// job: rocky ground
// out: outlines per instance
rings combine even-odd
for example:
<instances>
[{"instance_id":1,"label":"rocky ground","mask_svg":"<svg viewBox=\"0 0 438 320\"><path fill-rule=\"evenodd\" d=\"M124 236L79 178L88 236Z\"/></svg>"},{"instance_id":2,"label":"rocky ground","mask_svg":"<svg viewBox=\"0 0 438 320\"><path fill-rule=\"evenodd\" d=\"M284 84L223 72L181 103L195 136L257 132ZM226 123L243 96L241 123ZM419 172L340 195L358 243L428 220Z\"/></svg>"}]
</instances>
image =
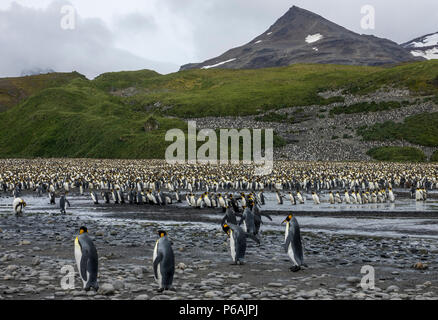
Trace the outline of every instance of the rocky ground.
<instances>
[{"instance_id":1,"label":"rocky ground","mask_svg":"<svg viewBox=\"0 0 438 320\"><path fill-rule=\"evenodd\" d=\"M407 90L385 88L370 94L362 96L344 94L340 91L324 92L319 95L325 98L344 96L345 102L341 103L334 103L327 106L316 105L288 108L275 111L279 114L296 115L297 109L302 109L307 120L293 124L287 123L255 121L257 116L210 118L204 118L190 119L197 122L197 127L217 129L222 128L271 128L287 141L287 145L274 151L274 159L302 160L345 161L343 160L364 161L372 159L365 153L371 148L381 146L412 146L422 149L428 157L437 149L414 145L405 141L365 142L356 134L356 130L363 125L370 125L387 121L401 122L408 116L426 112L438 112L438 106L432 102L424 102L422 98L415 97ZM355 104L363 102L374 102L388 101L409 101L412 105L397 109L373 113L341 114L330 118L329 114L330 110L338 106Z\"/></svg>"},{"instance_id":2,"label":"rocky ground","mask_svg":"<svg viewBox=\"0 0 438 320\"><path fill-rule=\"evenodd\" d=\"M242 266L230 265L230 258L226 235L207 219L194 222L189 208L159 208L144 206L140 213L124 213L122 209L117 213L107 217L41 214L21 217L0 215L0 299L153 299L342 299L438 299L438 281L436 276L438 259L438 240L410 238L406 237L400 239L339 235L314 232L303 233L303 240L305 260L308 267L296 273L289 271L290 264L281 246L284 234L279 231L262 231L260 247L248 239L246 264ZM100 288L97 293L82 291L80 279L76 273L74 290L63 290L60 285L63 274L60 269L67 264L75 267L73 241L81 225L86 225L99 253L99 276ZM157 238L156 231L162 228L166 229L173 244L177 268L174 281L175 291L155 292L158 287L153 278L152 263L152 251ZM362 277L361 268L366 265L372 266L375 271L375 289L362 289L360 282ZM211 214L221 217L221 213L212 210Z\"/></svg>"}]
</instances>

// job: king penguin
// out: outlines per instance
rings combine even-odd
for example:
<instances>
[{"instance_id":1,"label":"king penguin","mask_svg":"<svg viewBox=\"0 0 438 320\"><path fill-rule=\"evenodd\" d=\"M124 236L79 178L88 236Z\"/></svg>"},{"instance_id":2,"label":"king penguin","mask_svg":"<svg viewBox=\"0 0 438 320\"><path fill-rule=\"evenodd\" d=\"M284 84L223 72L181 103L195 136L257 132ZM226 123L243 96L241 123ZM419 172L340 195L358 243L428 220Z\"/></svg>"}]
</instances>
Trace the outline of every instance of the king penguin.
<instances>
[{"instance_id":1,"label":"king penguin","mask_svg":"<svg viewBox=\"0 0 438 320\"><path fill-rule=\"evenodd\" d=\"M61 214L66 214L66 205L67 203L69 207L71 206L69 201L66 198L67 191L66 194L65 194L60 197L60 202L59 200Z\"/></svg>"},{"instance_id":2,"label":"king penguin","mask_svg":"<svg viewBox=\"0 0 438 320\"><path fill-rule=\"evenodd\" d=\"M293 265L290 269L291 271L295 272L301 269L301 267L304 263L303 262L303 251L300 232L300 228L298 222L294 216L290 215L281 223L286 223L285 234L285 239L284 248L290 259Z\"/></svg>"},{"instance_id":3,"label":"king penguin","mask_svg":"<svg viewBox=\"0 0 438 320\"><path fill-rule=\"evenodd\" d=\"M246 233L240 226L232 224L223 224L222 227L223 231L227 234L230 240L230 251L234 266L239 264L242 265L244 264L243 260L245 255L246 249L246 241L247 237L248 237L260 244L259 239L252 234Z\"/></svg>"},{"instance_id":4,"label":"king penguin","mask_svg":"<svg viewBox=\"0 0 438 320\"><path fill-rule=\"evenodd\" d=\"M175 266L174 258L174 254L169 240L165 231L160 230L158 233L160 238L156 242L153 254L153 263L154 275L155 279L158 283L159 287L159 292L170 289L173 281Z\"/></svg>"},{"instance_id":5,"label":"king penguin","mask_svg":"<svg viewBox=\"0 0 438 320\"><path fill-rule=\"evenodd\" d=\"M92 191L93 192L90 192L91 197L94 203L95 204L99 204L98 200L98 196L97 196L96 192Z\"/></svg>"},{"instance_id":6,"label":"king penguin","mask_svg":"<svg viewBox=\"0 0 438 320\"><path fill-rule=\"evenodd\" d=\"M96 292L99 287L97 279L98 271L98 254L93 242L89 236L88 231L86 227L81 227L79 233L75 240L75 258L79 272L81 278L83 282L83 288L88 292L92 287Z\"/></svg>"},{"instance_id":7,"label":"king penguin","mask_svg":"<svg viewBox=\"0 0 438 320\"><path fill-rule=\"evenodd\" d=\"M232 209L227 206L226 207L226 211L224 216L222 220L222 225L226 223L233 224L237 225L238 224L236 215L237 216L242 217L242 214L239 213L235 213Z\"/></svg>"},{"instance_id":8,"label":"king penguin","mask_svg":"<svg viewBox=\"0 0 438 320\"><path fill-rule=\"evenodd\" d=\"M13 202L13 206L14 212L16 215L21 215L23 212L24 207L26 207L26 203L23 199L19 198L15 198Z\"/></svg>"}]
</instances>

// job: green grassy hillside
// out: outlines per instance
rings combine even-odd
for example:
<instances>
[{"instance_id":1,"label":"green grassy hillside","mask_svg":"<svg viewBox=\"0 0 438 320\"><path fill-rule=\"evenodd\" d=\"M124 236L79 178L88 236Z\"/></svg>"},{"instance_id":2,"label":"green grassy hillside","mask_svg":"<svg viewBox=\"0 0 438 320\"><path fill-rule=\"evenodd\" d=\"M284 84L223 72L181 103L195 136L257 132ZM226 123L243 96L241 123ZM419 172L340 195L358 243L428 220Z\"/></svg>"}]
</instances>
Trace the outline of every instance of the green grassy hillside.
<instances>
[{"instance_id":1,"label":"green grassy hillside","mask_svg":"<svg viewBox=\"0 0 438 320\"><path fill-rule=\"evenodd\" d=\"M421 95L438 95L438 61L427 61L407 64L390 68L325 65L295 65L287 67L253 70L227 70L223 69L191 70L165 75L148 70L129 72L106 73L91 81L77 73L44 75L31 77L0 79L0 105L5 111L0 113L0 157L72 157L117 158L162 158L167 145L164 141L164 133L171 128L187 129L183 118L209 116L250 115L286 107L316 104L322 105L343 100L341 96L323 100L317 93L331 89L342 89L359 94L370 92L384 86L407 87ZM437 145L436 119L425 115L424 119L414 119L415 127L410 123L402 130L397 127L394 132L402 131L403 138L424 145ZM276 135L276 146L284 145L284 141ZM286 120L292 122L301 120L298 115ZM269 112L263 119L269 121L274 116ZM364 139L370 128L363 128ZM422 134L415 133L419 125L422 129ZM425 120L427 127L420 125ZM376 127L374 131L383 129Z\"/></svg>"},{"instance_id":2,"label":"green grassy hillside","mask_svg":"<svg viewBox=\"0 0 438 320\"><path fill-rule=\"evenodd\" d=\"M105 74L92 81L97 87L109 90L125 89L129 87L135 88L135 94L127 99L129 103L138 107L151 106L159 102L161 106L166 106L165 110L166 114L182 117L226 116L235 115L250 115L281 108L317 104L323 105L337 101L343 101L339 96L326 100L316 94L320 91L343 88L348 92L356 94L364 94L375 90L383 86L406 87L419 94L438 94L438 88L438 60L430 61L405 64L391 68L326 65L294 65L286 67L251 70L233 70L225 69L191 70L165 75L154 75L149 72L144 74L128 73ZM108 84L109 77L112 84ZM114 85L120 82L120 86Z\"/></svg>"},{"instance_id":3,"label":"green grassy hillside","mask_svg":"<svg viewBox=\"0 0 438 320\"><path fill-rule=\"evenodd\" d=\"M406 140L412 143L419 145L431 147L438 147L438 113L423 113L405 118L404 123L397 123L390 121L375 124L369 127L362 127L357 130L358 135L362 136L365 141L383 141L387 140L391 141L398 140Z\"/></svg>"},{"instance_id":4,"label":"green grassy hillside","mask_svg":"<svg viewBox=\"0 0 438 320\"><path fill-rule=\"evenodd\" d=\"M0 112L4 111L18 104L22 101L44 89L54 87L58 87L64 85L77 78L85 79L85 77L76 72L70 73L53 73L31 76L11 78L0 78Z\"/></svg>"},{"instance_id":5,"label":"green grassy hillside","mask_svg":"<svg viewBox=\"0 0 438 320\"><path fill-rule=\"evenodd\" d=\"M423 151L417 148L409 147L378 147L370 149L367 154L376 160L383 161L408 162L423 162L427 159Z\"/></svg>"},{"instance_id":6,"label":"green grassy hillside","mask_svg":"<svg viewBox=\"0 0 438 320\"><path fill-rule=\"evenodd\" d=\"M46 89L33 96L18 106L0 114L0 157L68 157L135 158L159 158L163 157L166 146L164 135L167 130L173 128L186 129L186 124L179 120L155 116L154 117L159 126L157 130L145 131L145 123L147 130L152 129L147 123L151 116L150 114L132 111L120 98L114 97L90 86L88 81L78 79L63 87Z\"/></svg>"}]
</instances>

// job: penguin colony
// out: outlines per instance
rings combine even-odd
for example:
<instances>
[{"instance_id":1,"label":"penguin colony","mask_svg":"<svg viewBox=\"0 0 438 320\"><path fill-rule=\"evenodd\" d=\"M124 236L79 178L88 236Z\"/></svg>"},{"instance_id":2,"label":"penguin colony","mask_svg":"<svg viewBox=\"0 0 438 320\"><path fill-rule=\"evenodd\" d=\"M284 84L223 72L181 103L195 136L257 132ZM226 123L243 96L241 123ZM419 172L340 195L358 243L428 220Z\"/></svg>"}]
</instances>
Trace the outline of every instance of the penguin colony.
<instances>
[{"instance_id":1,"label":"penguin colony","mask_svg":"<svg viewBox=\"0 0 438 320\"><path fill-rule=\"evenodd\" d=\"M22 215L27 204L21 195L23 191L33 192L42 197L47 193L50 204L55 205L57 196L60 213L65 214L70 204L67 196L72 190L81 195L89 195L94 204L106 203L140 205L166 205L176 202L181 203L185 201L187 205L196 209L207 208L222 208L224 215L220 226L229 239L232 264L243 264L248 239L260 244L259 232L263 217L273 220L259 209L265 204L265 192L275 192L278 204L284 204L286 200L292 205L304 204L309 193L314 204L319 205L323 200L335 205L340 203L355 204L395 202L394 188L408 189L415 201L427 201L427 190L438 189L438 164L338 163L277 162L271 174L263 177L253 176L254 167L250 165L226 166L190 165L171 165L159 160L121 160L59 159L39 160L0 160L0 193L12 195L14 199L12 205L15 215ZM79 233L74 242L74 255L85 290L98 290L98 254L85 226L80 228ZM165 230L159 230L152 261L155 280L159 283L159 291L172 289L175 261L171 243ZM282 222L286 224L283 247L291 263L291 271L297 271L305 266L299 225L297 219L291 214ZM321 199L324 190L327 199Z\"/></svg>"},{"instance_id":2,"label":"penguin colony","mask_svg":"<svg viewBox=\"0 0 438 320\"><path fill-rule=\"evenodd\" d=\"M218 166L181 164L171 165L162 160L114 160L68 159L4 160L0 161L0 194L13 194L14 198L19 198L21 190L32 191L40 196L47 195L51 204L56 205L56 198L60 198L58 205L61 213L65 213L69 205L67 197L71 191L90 196L95 204L101 203L166 205L175 202L185 202L193 208L212 207L225 207L235 192L253 193L260 203L264 204L264 192L275 192L279 204L289 202L293 205L303 204L307 199L306 195L311 195L313 203L317 205L324 202L334 204L358 204L392 202L396 201L393 188L410 190L412 198L418 201L426 201L428 190L438 189L438 164L418 164L363 162L356 163L340 162L301 162L279 161L275 163L271 174L264 176L254 176L254 165L222 165Z\"/></svg>"}]
</instances>

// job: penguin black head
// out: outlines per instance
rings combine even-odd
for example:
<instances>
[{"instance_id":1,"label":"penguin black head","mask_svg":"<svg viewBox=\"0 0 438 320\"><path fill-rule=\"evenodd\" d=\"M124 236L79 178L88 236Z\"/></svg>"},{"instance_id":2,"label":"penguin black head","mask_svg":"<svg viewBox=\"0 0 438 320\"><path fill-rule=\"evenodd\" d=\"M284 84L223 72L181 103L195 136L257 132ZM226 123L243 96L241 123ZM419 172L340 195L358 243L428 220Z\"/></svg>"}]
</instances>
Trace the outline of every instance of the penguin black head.
<instances>
[{"instance_id":1,"label":"penguin black head","mask_svg":"<svg viewBox=\"0 0 438 320\"><path fill-rule=\"evenodd\" d=\"M289 222L292 218L292 214L289 214L286 218L282 223L282 224L286 222Z\"/></svg>"},{"instance_id":2,"label":"penguin black head","mask_svg":"<svg viewBox=\"0 0 438 320\"><path fill-rule=\"evenodd\" d=\"M223 224L222 227L223 231L228 235L229 235L230 228L227 224Z\"/></svg>"},{"instance_id":3,"label":"penguin black head","mask_svg":"<svg viewBox=\"0 0 438 320\"><path fill-rule=\"evenodd\" d=\"M81 234L86 233L88 233L88 231L86 227L85 226L81 226L83 227L80 227L79 233Z\"/></svg>"},{"instance_id":4,"label":"penguin black head","mask_svg":"<svg viewBox=\"0 0 438 320\"><path fill-rule=\"evenodd\" d=\"M167 235L167 232L162 230L160 230L157 232L160 237L161 238Z\"/></svg>"}]
</instances>

